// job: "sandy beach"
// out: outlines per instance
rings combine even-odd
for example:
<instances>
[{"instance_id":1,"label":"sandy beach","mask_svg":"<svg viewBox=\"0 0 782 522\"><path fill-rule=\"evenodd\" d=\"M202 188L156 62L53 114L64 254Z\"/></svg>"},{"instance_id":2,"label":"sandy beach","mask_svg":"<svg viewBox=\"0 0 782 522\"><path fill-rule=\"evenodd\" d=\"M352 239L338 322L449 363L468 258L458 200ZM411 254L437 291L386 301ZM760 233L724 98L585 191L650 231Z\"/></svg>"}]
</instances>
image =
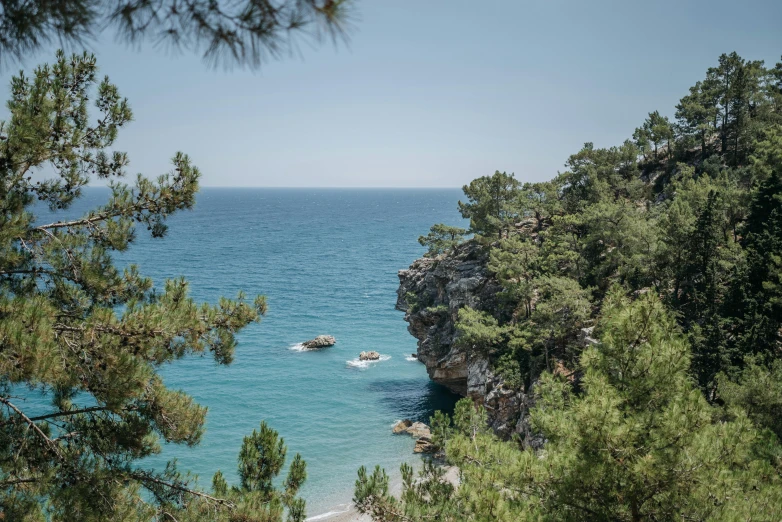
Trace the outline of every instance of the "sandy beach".
<instances>
[{"instance_id":1,"label":"sandy beach","mask_svg":"<svg viewBox=\"0 0 782 522\"><path fill-rule=\"evenodd\" d=\"M371 522L372 519L366 515L361 515L352 504L343 506L344 511L340 511L339 507L333 511L307 518L305 522Z\"/></svg>"},{"instance_id":2,"label":"sandy beach","mask_svg":"<svg viewBox=\"0 0 782 522\"><path fill-rule=\"evenodd\" d=\"M332 510L322 514L312 516L306 519L306 522L370 522L373 520L367 515L363 515L358 512L352 503L337 506ZM446 471L445 478L457 488L460 482L459 475L459 469L455 466L449 466L445 465ZM392 484L391 489L392 494L398 497L401 492L401 482Z\"/></svg>"}]
</instances>

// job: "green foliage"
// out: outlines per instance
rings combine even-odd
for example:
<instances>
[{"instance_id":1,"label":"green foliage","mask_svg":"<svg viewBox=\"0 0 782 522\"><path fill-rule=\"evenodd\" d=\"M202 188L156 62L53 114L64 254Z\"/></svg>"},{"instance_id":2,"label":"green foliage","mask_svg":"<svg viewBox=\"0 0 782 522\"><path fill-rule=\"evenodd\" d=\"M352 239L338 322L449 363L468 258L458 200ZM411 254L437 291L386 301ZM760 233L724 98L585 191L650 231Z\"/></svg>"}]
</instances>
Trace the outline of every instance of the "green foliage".
<instances>
[{"instance_id":1,"label":"green foliage","mask_svg":"<svg viewBox=\"0 0 782 522\"><path fill-rule=\"evenodd\" d=\"M384 470L377 466L371 475L367 475L366 468L362 466L359 470L354 496L354 504L360 512L370 514L374 520L381 520L387 522L404 522L412 520L426 520L436 517L440 520L456 520L452 517L457 514L452 508L450 500L455 487L445 479L445 472L443 468L435 465L428 461L424 461L423 469L419 473L418 477L414 476L413 468L404 463L401 468L403 483L403 494L400 500L389 495L389 479Z\"/></svg>"},{"instance_id":2,"label":"green foliage","mask_svg":"<svg viewBox=\"0 0 782 522\"><path fill-rule=\"evenodd\" d=\"M415 313L419 308L418 297L415 293L411 292L407 292L405 295L405 302L408 307L409 313Z\"/></svg>"},{"instance_id":3,"label":"green foliage","mask_svg":"<svg viewBox=\"0 0 782 522\"><path fill-rule=\"evenodd\" d=\"M467 307L459 309L456 327L459 334L456 340L458 345L467 347L484 352L491 353L503 340L506 333L506 330L498 325L497 319L486 313Z\"/></svg>"},{"instance_id":4,"label":"green foliage","mask_svg":"<svg viewBox=\"0 0 782 522\"><path fill-rule=\"evenodd\" d=\"M252 434L244 438L238 459L238 468L241 485L229 487L220 471L215 474L212 481L212 492L229 508L217 513L206 501L191 501L172 513L179 520L202 520L205 513L211 511L210 520L253 522L276 522L282 520L283 514L287 511L287 522L303 522L306 516L304 500L296 496L301 486L306 479L306 466L300 455L296 454L290 464L287 476L281 488L276 488L273 482L279 475L285 463L287 448L277 432L261 421L260 430L254 430Z\"/></svg>"},{"instance_id":5,"label":"green foliage","mask_svg":"<svg viewBox=\"0 0 782 522\"><path fill-rule=\"evenodd\" d=\"M486 358L507 387L528 390L537 381L536 404L530 416L535 438L546 441L541 451L495 440L470 401L460 402L453 425L445 415L435 417L437 445L444 446L448 461L461 469L461 484L443 501L429 502L417 487L406 486L399 500L376 488L364 489L362 510L384 520L721 520L774 519L782 507L780 423L782 365L782 61L771 69L733 53L724 55L677 105L675 125L655 110L620 147L596 148L591 142L567 159L566 170L547 183L521 185L505 174L479 178L464 188L469 201L459 206L483 248L485 269L502 290L490 300L459 310L456 342L468 354ZM437 488L441 479L425 472L418 480ZM597 347L588 338L597 335L602 339Z\"/></svg>"},{"instance_id":6,"label":"green foliage","mask_svg":"<svg viewBox=\"0 0 782 522\"><path fill-rule=\"evenodd\" d=\"M462 188L468 200L465 204L459 200L458 206L461 213L464 218L470 219L470 232L482 237L500 239L506 235L519 216L515 203L519 195L520 184L511 173L510 175L496 171L494 175L477 178Z\"/></svg>"},{"instance_id":7,"label":"green foliage","mask_svg":"<svg viewBox=\"0 0 782 522\"><path fill-rule=\"evenodd\" d=\"M428 250L425 256L430 257L435 257L450 250L463 241L467 230L462 228L449 226L442 224L434 224L431 228L427 236L419 236L418 241L422 246L426 246Z\"/></svg>"},{"instance_id":8,"label":"green foliage","mask_svg":"<svg viewBox=\"0 0 782 522\"><path fill-rule=\"evenodd\" d=\"M86 54L67 57L61 51L53 65L38 67L30 78L22 74L12 80L9 119L0 125L0 321L0 501L0 516L8 520L152 520L177 511L179 521L201 519L208 511L212 520L229 520L239 503L260 501L218 496L229 489L219 474L214 481L217 498L200 491L191 476L179 472L173 462L160 472L141 468L140 460L161 451L161 442L197 445L203 433L206 410L181 391L168 390L157 372L160 367L188 355L209 353L219 365L232 362L237 332L267 312L265 298L220 299L215 305L194 303L184 279L169 280L157 287L133 265L121 270L114 264L113 255L132 246L139 226L155 238L165 237L167 216L193 206L200 174L185 154L175 154L171 172L152 180L139 175L132 186L122 182L128 158L113 147L119 132L133 119L129 105L108 78L98 81L95 58ZM61 214L48 223L33 215L35 201L44 202L54 213L68 209L95 175L107 182L112 192L107 203L76 219L64 220ZM282 497L291 513L302 512L303 504L292 499L303 477L303 463L297 458L291 469L297 470ZM31 413L20 395L38 391L50 399L48 411ZM242 470L266 466L269 456L244 449ZM268 495L272 488L262 472L249 489L263 483ZM246 520L278 520L283 508L274 516ZM89 113L90 102L97 108L97 118Z\"/></svg>"},{"instance_id":9,"label":"green foliage","mask_svg":"<svg viewBox=\"0 0 782 522\"><path fill-rule=\"evenodd\" d=\"M635 141L602 150L589 143L566 161L567 170L550 182L520 185L504 172L478 178L464 189L470 203L459 203L479 241L489 245L486 267L503 289L494 308L483 311L497 323L475 317L463 322L461 339L484 351L513 378L520 371L528 383L533 373L560 360L569 365L577 359L579 347L573 341L579 329L588 325L607 292L615 283L633 292L658 291L675 311L694 351L693 374L710 398L714 397L717 373L741 371L746 354L771 352L779 347L779 284L776 200L771 193L780 167L780 83L782 62L771 70L733 54L722 56L678 105L676 126L655 110L635 132ZM753 201L762 196L767 202L763 211ZM668 161L648 161L649 154Z\"/></svg>"},{"instance_id":10,"label":"green foliage","mask_svg":"<svg viewBox=\"0 0 782 522\"><path fill-rule=\"evenodd\" d=\"M514 350L502 354L497 360L494 366L496 373L501 376L505 387L515 389L521 389L525 381L525 376L526 364L523 369L519 357L518 350Z\"/></svg>"},{"instance_id":11,"label":"green foliage","mask_svg":"<svg viewBox=\"0 0 782 522\"><path fill-rule=\"evenodd\" d=\"M692 140L700 146L701 155L705 155L709 149L709 139L716 130L718 109L714 102L714 97L708 90L709 84L705 82L697 82L695 86L690 88L690 94L682 98L676 109L677 129L683 139L685 148L689 148L693 145Z\"/></svg>"},{"instance_id":12,"label":"green foliage","mask_svg":"<svg viewBox=\"0 0 782 522\"><path fill-rule=\"evenodd\" d=\"M665 143L667 150L667 156L671 156L671 143L674 137L673 128L667 117L661 116L657 110L648 115L642 126L636 129L633 136L636 144L642 152L646 151L650 144L653 148L654 154L654 158L658 159L658 147Z\"/></svg>"},{"instance_id":13,"label":"green foliage","mask_svg":"<svg viewBox=\"0 0 782 522\"><path fill-rule=\"evenodd\" d=\"M107 27L113 27L122 40L135 45L146 39L194 52L203 52L204 59L212 63L235 64L257 68L268 58L280 56L294 44L297 33L317 38L325 35L333 37L344 36L352 10L351 0L324 1L312 0L250 0L235 2L220 0L130 0L119 2L102 2L97 0L5 1L0 17L0 59L20 61L53 40L81 46Z\"/></svg>"},{"instance_id":14,"label":"green foliage","mask_svg":"<svg viewBox=\"0 0 782 522\"><path fill-rule=\"evenodd\" d=\"M715 422L715 413L689 379L689 349L674 320L652 293L631 304L616 298L605 304L601 346L587 350L581 357L583 396L574 396L567 383L548 376L541 383L540 398L531 416L534 424L546 438L546 473L532 479L543 486L539 490L546 509L567 519L585 516L630 520L679 517L705 519L764 517L778 509L779 478L764 459L756 457L755 446L766 443L744 415L738 414L732 422Z\"/></svg>"},{"instance_id":15,"label":"green foliage","mask_svg":"<svg viewBox=\"0 0 782 522\"><path fill-rule=\"evenodd\" d=\"M613 291L604 306L601 346L587 349L581 357L581 394L567 381L546 372L541 380L531 422L546 440L543 450L520 450L510 443L498 441L481 422L482 415L467 399L458 403L455 424L448 432L446 447L447 459L461 469L461 485L453 491L443 488L435 505L423 491L442 486L440 477L422 474L417 485L405 483L399 500L360 475L356 496L360 510L379 520L586 520L628 520L674 519L725 520L773 519L782 507L780 476L766 458L770 439L754 427L743 411L731 409L731 419L721 419L717 408L711 407L689 378L689 347L674 318L651 292L632 304ZM389 512L397 513L399 518L387 518Z\"/></svg>"},{"instance_id":16,"label":"green foliage","mask_svg":"<svg viewBox=\"0 0 782 522\"><path fill-rule=\"evenodd\" d=\"M487 268L494 275L505 290L504 297L513 303L517 303L522 309L515 311L528 317L532 312L532 304L534 297L534 279L537 273L537 264L540 249L531 241L518 236L513 236L510 238L501 240L498 245L491 249Z\"/></svg>"},{"instance_id":17,"label":"green foliage","mask_svg":"<svg viewBox=\"0 0 782 522\"><path fill-rule=\"evenodd\" d=\"M588 290L583 289L577 282L569 278L555 277L545 277L540 280L538 293L540 298L530 318L537 332L537 342L542 345L542 351L545 355L547 369L552 369L551 357L555 356L559 358L572 358L567 352L569 342L572 341L579 329L585 326L591 315L591 301Z\"/></svg>"},{"instance_id":18,"label":"green foliage","mask_svg":"<svg viewBox=\"0 0 782 522\"><path fill-rule=\"evenodd\" d=\"M739 345L744 353L757 353L769 356L776 356L781 342L780 333L782 326L782 167L778 167L758 188L753 197L748 218L742 230L747 261L746 268L735 280L734 294L736 301L736 309L732 311L738 316Z\"/></svg>"},{"instance_id":19,"label":"green foliage","mask_svg":"<svg viewBox=\"0 0 782 522\"><path fill-rule=\"evenodd\" d=\"M731 381L725 373L718 376L718 392L720 399L725 403L727 411L745 411L758 427L770 429L776 436L778 440L782 440L782 360L776 360L768 367L751 360L736 381Z\"/></svg>"},{"instance_id":20,"label":"green foliage","mask_svg":"<svg viewBox=\"0 0 782 522\"><path fill-rule=\"evenodd\" d=\"M762 133L750 158L750 162L753 168L753 181L760 183L764 182L771 174L774 170L779 171L782 167L782 125L777 124L766 129ZM782 115L782 108L780 112Z\"/></svg>"}]
</instances>

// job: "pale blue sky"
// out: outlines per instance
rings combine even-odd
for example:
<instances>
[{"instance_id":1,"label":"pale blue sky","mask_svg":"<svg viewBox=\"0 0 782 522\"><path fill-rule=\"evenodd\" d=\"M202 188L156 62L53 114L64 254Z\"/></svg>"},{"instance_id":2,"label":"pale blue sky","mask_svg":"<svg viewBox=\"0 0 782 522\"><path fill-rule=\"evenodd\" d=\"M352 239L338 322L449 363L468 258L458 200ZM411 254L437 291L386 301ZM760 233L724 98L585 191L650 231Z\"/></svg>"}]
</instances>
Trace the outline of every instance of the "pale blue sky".
<instances>
[{"instance_id":1,"label":"pale blue sky","mask_svg":"<svg viewBox=\"0 0 782 522\"><path fill-rule=\"evenodd\" d=\"M137 120L122 133L117 147L129 151L132 171L152 176L168 169L168 160L176 150L187 152L202 170L204 186L310 186L457 187L478 176L505 169L525 181L547 180L563 168L564 160L589 140L602 147L621 143L652 109L672 116L676 102L715 63L719 53L735 51L747 58L776 63L782 54L782 4L779 0L619 1L553 1L359 0L357 22L349 46L302 47L301 54L266 64L260 73L208 69L196 55L171 55L146 44L140 51L114 44L109 34L93 45L102 69L129 99ZM54 55L52 49L26 61L27 68ZM9 70L0 76L6 94Z\"/></svg>"}]
</instances>

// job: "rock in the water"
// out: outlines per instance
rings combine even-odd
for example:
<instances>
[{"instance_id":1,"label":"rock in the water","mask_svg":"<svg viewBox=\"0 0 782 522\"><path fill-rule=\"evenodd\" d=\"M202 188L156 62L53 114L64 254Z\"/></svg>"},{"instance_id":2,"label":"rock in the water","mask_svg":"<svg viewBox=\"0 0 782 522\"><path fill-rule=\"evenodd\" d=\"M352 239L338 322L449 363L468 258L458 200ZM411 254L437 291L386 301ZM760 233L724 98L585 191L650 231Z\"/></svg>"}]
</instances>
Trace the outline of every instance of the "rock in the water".
<instances>
[{"instance_id":1,"label":"rock in the water","mask_svg":"<svg viewBox=\"0 0 782 522\"><path fill-rule=\"evenodd\" d=\"M413 359L417 359L417 355L416 353L412 353L411 356Z\"/></svg>"},{"instance_id":2,"label":"rock in the water","mask_svg":"<svg viewBox=\"0 0 782 522\"><path fill-rule=\"evenodd\" d=\"M362 351L359 356L359 360L362 361L368 361L379 360L380 358L380 354L376 351Z\"/></svg>"},{"instance_id":3,"label":"rock in the water","mask_svg":"<svg viewBox=\"0 0 782 522\"><path fill-rule=\"evenodd\" d=\"M414 422L406 419L396 423L393 428L393 434L408 434L416 438L414 453L436 453L439 449L432 443L430 427L422 422Z\"/></svg>"},{"instance_id":4,"label":"rock in the water","mask_svg":"<svg viewBox=\"0 0 782 522\"><path fill-rule=\"evenodd\" d=\"M317 349L332 346L336 343L336 339L332 336L328 335L320 335L315 338L305 342L301 344L308 349Z\"/></svg>"},{"instance_id":5,"label":"rock in the water","mask_svg":"<svg viewBox=\"0 0 782 522\"><path fill-rule=\"evenodd\" d=\"M429 426L421 422L416 422L407 428L406 432L414 437L421 438L431 438L431 432Z\"/></svg>"},{"instance_id":6,"label":"rock in the water","mask_svg":"<svg viewBox=\"0 0 782 522\"><path fill-rule=\"evenodd\" d=\"M412 427L412 421L407 419L399 421L395 424L392 430L394 434L406 433L408 428Z\"/></svg>"},{"instance_id":7,"label":"rock in the water","mask_svg":"<svg viewBox=\"0 0 782 522\"><path fill-rule=\"evenodd\" d=\"M435 453L437 450L437 446L433 445L429 437L420 437L416 442L414 449L414 453Z\"/></svg>"}]
</instances>

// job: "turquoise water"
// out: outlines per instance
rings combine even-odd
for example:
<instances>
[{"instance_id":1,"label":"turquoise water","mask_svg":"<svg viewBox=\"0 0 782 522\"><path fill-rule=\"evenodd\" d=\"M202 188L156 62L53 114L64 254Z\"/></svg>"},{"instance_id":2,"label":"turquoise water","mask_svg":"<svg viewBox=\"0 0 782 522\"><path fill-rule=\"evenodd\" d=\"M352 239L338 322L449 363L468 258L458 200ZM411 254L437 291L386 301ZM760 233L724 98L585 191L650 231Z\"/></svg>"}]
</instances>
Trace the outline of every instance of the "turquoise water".
<instances>
[{"instance_id":1,"label":"turquoise water","mask_svg":"<svg viewBox=\"0 0 782 522\"><path fill-rule=\"evenodd\" d=\"M162 369L167 386L185 390L209 408L206 432L201 445L195 448L167 446L159 458L151 459L148 465L162 467L167 459L177 458L181 467L199 474L202 485L209 485L214 470L221 469L230 481L236 481L236 457L243 437L265 420L285 438L290 456L299 451L307 462L309 477L302 493L308 503L308 515L318 515L350 500L358 466L380 464L388 470L397 470L401 461L414 461L412 438L390 434L394 421L404 418L426 420L435 409L452 409L456 397L430 381L422 364L407 357L416 349L415 339L407 333L402 313L394 310L399 269L405 268L424 251L415 239L436 222L463 223L456 209L459 190L289 189L206 189L199 194L195 210L171 217L168 237L153 241L141 233L138 242L120 261L139 263L142 272L161 284L164 278L186 276L196 299L214 302L221 295L232 297L239 291L267 295L270 311L261 324L254 324L241 332L234 364L218 368L209 357L188 358ZM300 352L291 347L319 334L334 334L338 344L318 352ZM363 367L352 366L360 351L371 349L391 358ZM105 190L92 189L73 211L87 208L107 196Z\"/></svg>"}]
</instances>

